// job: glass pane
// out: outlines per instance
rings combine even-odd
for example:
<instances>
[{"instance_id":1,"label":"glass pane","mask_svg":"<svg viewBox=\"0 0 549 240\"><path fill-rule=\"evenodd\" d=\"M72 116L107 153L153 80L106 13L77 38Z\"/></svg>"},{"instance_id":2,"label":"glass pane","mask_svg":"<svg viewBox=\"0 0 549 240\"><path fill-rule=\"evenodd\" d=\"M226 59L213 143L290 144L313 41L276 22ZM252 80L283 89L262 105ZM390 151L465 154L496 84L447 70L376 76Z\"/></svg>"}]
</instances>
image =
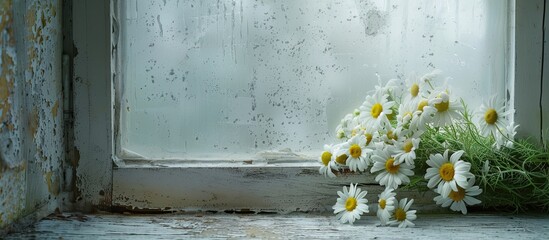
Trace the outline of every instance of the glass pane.
<instances>
[{"instance_id":1,"label":"glass pane","mask_svg":"<svg viewBox=\"0 0 549 240\"><path fill-rule=\"evenodd\" d=\"M305 154L320 151L324 143L333 142L335 127L343 116L359 106L378 79L405 78L412 72L422 74L437 69L442 70L455 94L466 98L472 106L479 106L483 97L495 92L502 93L506 75L507 29L507 1L436 1L289 0L239 1L219 0L161 1L127 0L120 3L121 78L120 129L120 146L126 154L134 154L153 159L254 159L262 152L282 150Z\"/></svg>"}]
</instances>

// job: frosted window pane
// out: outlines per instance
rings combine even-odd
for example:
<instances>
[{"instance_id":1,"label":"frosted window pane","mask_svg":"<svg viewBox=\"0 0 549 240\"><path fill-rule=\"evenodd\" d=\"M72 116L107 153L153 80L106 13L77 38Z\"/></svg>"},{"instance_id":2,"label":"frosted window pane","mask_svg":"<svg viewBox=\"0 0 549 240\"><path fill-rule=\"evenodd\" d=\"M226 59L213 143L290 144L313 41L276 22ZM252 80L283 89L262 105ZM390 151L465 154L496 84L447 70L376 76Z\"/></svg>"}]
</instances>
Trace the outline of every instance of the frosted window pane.
<instances>
[{"instance_id":1,"label":"frosted window pane","mask_svg":"<svg viewBox=\"0 0 549 240\"><path fill-rule=\"evenodd\" d=\"M121 55L122 75L120 113L120 143L125 152L130 152L153 159L173 158L186 159L240 159L253 158L258 152L285 149L303 153L319 151L324 143L334 142L334 129L343 116L361 104L367 91L372 90L378 75L383 79L404 78L411 72L426 73L436 68L443 70L456 94L466 98L472 106L478 106L484 96L501 91L505 75L505 55L507 47L507 1L437 1L281 0L248 1L208 0L185 1L167 0L161 1L129 0L120 2Z\"/></svg>"}]
</instances>

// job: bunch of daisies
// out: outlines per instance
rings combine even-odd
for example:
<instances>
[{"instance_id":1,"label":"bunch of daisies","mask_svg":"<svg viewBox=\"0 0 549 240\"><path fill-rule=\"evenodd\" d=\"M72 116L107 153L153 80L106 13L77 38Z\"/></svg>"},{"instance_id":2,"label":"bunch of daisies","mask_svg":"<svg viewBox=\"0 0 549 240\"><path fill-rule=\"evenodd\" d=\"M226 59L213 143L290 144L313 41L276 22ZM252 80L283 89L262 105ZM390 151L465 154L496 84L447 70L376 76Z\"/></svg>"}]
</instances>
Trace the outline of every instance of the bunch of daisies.
<instances>
[{"instance_id":1,"label":"bunch of daisies","mask_svg":"<svg viewBox=\"0 0 549 240\"><path fill-rule=\"evenodd\" d=\"M336 135L340 143L325 145L320 158L321 166L319 172L331 178L344 169L355 172L368 172L376 175L375 180L386 190L379 195L378 216L382 224L397 224L402 227L413 226L412 220L416 218L415 211L409 209L413 200L402 199L397 203L394 191L400 187L409 184L417 165L423 166L424 178L428 187L439 195L433 199L437 204L467 214L467 206L481 203L476 197L483 191L475 184L475 176L470 172L471 164L463 160L464 151L459 150L455 151L431 152L428 158L418 159L417 151L421 149L422 137L426 131L443 132L454 125L463 124L464 118L468 113L462 100L452 94L446 82L440 79L440 71L436 70L422 76L413 76L403 81L395 79L388 81L385 85L379 84L371 94L366 96L362 105L344 117L336 129ZM513 110L507 110L504 104L493 97L479 108L475 114L477 121L475 129L493 142L493 149L512 147L516 126L506 118L513 114ZM342 222L352 223L368 210L364 197L367 193L351 184L349 190L345 187L339 195L334 211Z\"/></svg>"}]
</instances>

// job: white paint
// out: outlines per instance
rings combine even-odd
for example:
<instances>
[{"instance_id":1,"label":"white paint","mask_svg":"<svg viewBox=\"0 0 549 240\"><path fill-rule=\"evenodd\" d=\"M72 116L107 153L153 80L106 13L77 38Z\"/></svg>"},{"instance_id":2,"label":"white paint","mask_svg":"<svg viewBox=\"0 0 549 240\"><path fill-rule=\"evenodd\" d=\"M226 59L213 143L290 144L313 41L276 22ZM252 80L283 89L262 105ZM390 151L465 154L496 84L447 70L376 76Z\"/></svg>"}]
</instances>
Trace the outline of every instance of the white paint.
<instances>
[{"instance_id":1,"label":"white paint","mask_svg":"<svg viewBox=\"0 0 549 240\"><path fill-rule=\"evenodd\" d=\"M549 87L549 32L547 29L549 26L549 5L545 1L546 6L545 11L545 28L544 35L545 33L544 52L543 78L542 81L543 85L541 90L542 94L542 98L540 102L542 106L541 105L542 123L542 137L543 143L546 148L549 148Z\"/></svg>"},{"instance_id":2,"label":"white paint","mask_svg":"<svg viewBox=\"0 0 549 240\"><path fill-rule=\"evenodd\" d=\"M74 129L74 145L79 153L77 172L77 189L81 195L76 197L80 200L76 205L87 210L93 205L109 206L112 183L112 155L113 151L112 108L111 75L110 58L111 54L110 35L110 1L73 1L73 31L75 44L78 54L74 60L74 111L75 124Z\"/></svg>"},{"instance_id":3,"label":"white paint","mask_svg":"<svg viewBox=\"0 0 549 240\"><path fill-rule=\"evenodd\" d=\"M130 209L177 210L237 210L246 209L258 212L330 211L337 198L337 191L341 191L343 185L348 185L352 182L363 184L362 189L369 192L367 197L370 202L377 202L377 195L385 189L378 185L374 180L375 175L350 173L334 179L325 178L318 173L318 167L289 166L285 164L273 165L256 165L227 167L214 166L190 167L184 165L176 166L167 164L162 167L143 168L139 166L127 165L123 168L114 169L113 177L113 206L120 206ZM432 199L436 196L432 192L422 193L415 191L399 190L399 197L406 197L415 198L418 208L428 211L441 211Z\"/></svg>"},{"instance_id":4,"label":"white paint","mask_svg":"<svg viewBox=\"0 0 549 240\"><path fill-rule=\"evenodd\" d=\"M546 239L549 232L549 218L545 215L503 215L475 214L463 216L459 214L428 215L418 212L418 219L414 221L416 227L403 229L392 227L381 227L373 214L364 216L353 225L339 223L334 215L328 214L319 215L315 214L267 215L209 214L199 213L195 214L135 215L111 215L107 214L83 215L76 213L66 213L41 221L32 228L20 233L8 235L6 239L26 239L30 238L49 239L65 238L70 239L118 239L122 238L141 239L185 239L189 238L210 239L220 238L225 239L432 239L436 240L445 239Z\"/></svg>"},{"instance_id":5,"label":"white paint","mask_svg":"<svg viewBox=\"0 0 549 240\"><path fill-rule=\"evenodd\" d=\"M541 72L542 49L543 23L543 0L537 0L533 1L516 1L516 30L515 37L516 54L515 65L514 106L516 110L515 115L515 122L521 125L519 126L517 137L524 138L530 138L532 141L539 142L541 138L541 131L540 127L541 115L540 109L541 83L542 79Z\"/></svg>"}]
</instances>

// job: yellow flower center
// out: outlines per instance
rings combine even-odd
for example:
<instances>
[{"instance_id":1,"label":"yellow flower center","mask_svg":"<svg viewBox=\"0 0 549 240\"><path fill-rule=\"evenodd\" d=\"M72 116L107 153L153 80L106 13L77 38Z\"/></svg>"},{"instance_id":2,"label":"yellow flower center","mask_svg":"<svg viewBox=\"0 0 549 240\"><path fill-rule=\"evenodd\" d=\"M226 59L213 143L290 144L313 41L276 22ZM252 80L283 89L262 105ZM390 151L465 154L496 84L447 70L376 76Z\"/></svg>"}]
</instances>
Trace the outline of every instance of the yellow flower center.
<instances>
[{"instance_id":1,"label":"yellow flower center","mask_svg":"<svg viewBox=\"0 0 549 240\"><path fill-rule=\"evenodd\" d=\"M423 100L419 102L417 110L420 111L424 111L424 107L428 105L428 101L427 100Z\"/></svg>"},{"instance_id":2,"label":"yellow flower center","mask_svg":"<svg viewBox=\"0 0 549 240\"><path fill-rule=\"evenodd\" d=\"M367 141L366 144L367 145L371 142L373 138L372 134L366 133L365 136Z\"/></svg>"},{"instance_id":3,"label":"yellow flower center","mask_svg":"<svg viewBox=\"0 0 549 240\"><path fill-rule=\"evenodd\" d=\"M322 163L326 166L328 166L329 163L331 159L332 155L333 154L327 151L324 151L321 156Z\"/></svg>"},{"instance_id":4,"label":"yellow flower center","mask_svg":"<svg viewBox=\"0 0 549 240\"><path fill-rule=\"evenodd\" d=\"M449 100L445 102L443 99L441 102L434 105L435 107L438 111L439 112L443 112L448 110L449 106ZM440 99L440 94L439 97Z\"/></svg>"},{"instance_id":5,"label":"yellow flower center","mask_svg":"<svg viewBox=\"0 0 549 240\"><path fill-rule=\"evenodd\" d=\"M449 195L448 197L452 199L455 203L456 202L463 200L465 197L465 190L462 188L458 186L458 191L456 192L452 190Z\"/></svg>"},{"instance_id":6,"label":"yellow flower center","mask_svg":"<svg viewBox=\"0 0 549 240\"><path fill-rule=\"evenodd\" d=\"M440 167L439 172L439 173L442 179L446 181L451 181L454 177L454 167L452 163L445 163Z\"/></svg>"},{"instance_id":7,"label":"yellow flower center","mask_svg":"<svg viewBox=\"0 0 549 240\"><path fill-rule=\"evenodd\" d=\"M379 202L379 206L381 209L385 209L386 205L386 200L384 199L380 199Z\"/></svg>"},{"instance_id":8,"label":"yellow flower center","mask_svg":"<svg viewBox=\"0 0 549 240\"><path fill-rule=\"evenodd\" d=\"M362 150L358 144L354 144L349 148L350 154L353 158L357 158L361 156L361 154Z\"/></svg>"},{"instance_id":9,"label":"yellow flower center","mask_svg":"<svg viewBox=\"0 0 549 240\"><path fill-rule=\"evenodd\" d=\"M379 103L375 103L377 104L374 104L371 110L371 113L372 117L376 118L380 115L383 110L383 108L381 104Z\"/></svg>"},{"instance_id":10,"label":"yellow flower center","mask_svg":"<svg viewBox=\"0 0 549 240\"><path fill-rule=\"evenodd\" d=\"M410 112L406 112L403 116L404 118L409 116L411 118L412 117L412 113Z\"/></svg>"},{"instance_id":11,"label":"yellow flower center","mask_svg":"<svg viewBox=\"0 0 549 240\"><path fill-rule=\"evenodd\" d=\"M492 125L495 124L498 119L498 115L495 109L491 108L487 110L484 116L485 122Z\"/></svg>"},{"instance_id":12,"label":"yellow flower center","mask_svg":"<svg viewBox=\"0 0 549 240\"><path fill-rule=\"evenodd\" d=\"M357 202L356 198L352 197L348 197L350 198L347 198L345 205L346 210L349 211L353 211L357 206Z\"/></svg>"},{"instance_id":13,"label":"yellow flower center","mask_svg":"<svg viewBox=\"0 0 549 240\"><path fill-rule=\"evenodd\" d=\"M389 130L386 135L388 139L398 140L398 136L397 135L392 132L394 131Z\"/></svg>"},{"instance_id":14,"label":"yellow flower center","mask_svg":"<svg viewBox=\"0 0 549 240\"><path fill-rule=\"evenodd\" d=\"M357 129L353 129L351 133L351 136L356 136L358 130Z\"/></svg>"},{"instance_id":15,"label":"yellow flower center","mask_svg":"<svg viewBox=\"0 0 549 240\"><path fill-rule=\"evenodd\" d=\"M413 97L416 97L418 95L419 91L419 86L417 84L413 84L410 89L410 92Z\"/></svg>"},{"instance_id":16,"label":"yellow flower center","mask_svg":"<svg viewBox=\"0 0 549 240\"><path fill-rule=\"evenodd\" d=\"M395 215L394 216L397 221L404 221L406 218L406 212L401 208L397 208L395 212Z\"/></svg>"},{"instance_id":17,"label":"yellow flower center","mask_svg":"<svg viewBox=\"0 0 549 240\"><path fill-rule=\"evenodd\" d=\"M400 165L394 165L394 160L393 158L388 158L385 164L385 167L386 171L392 174L396 174L398 172Z\"/></svg>"},{"instance_id":18,"label":"yellow flower center","mask_svg":"<svg viewBox=\"0 0 549 240\"><path fill-rule=\"evenodd\" d=\"M346 154L343 154L341 155L336 158L336 162L343 165L345 164L348 157Z\"/></svg>"},{"instance_id":19,"label":"yellow flower center","mask_svg":"<svg viewBox=\"0 0 549 240\"><path fill-rule=\"evenodd\" d=\"M413 144L411 140L407 140L403 147L403 150L407 153L411 151L413 147Z\"/></svg>"}]
</instances>

